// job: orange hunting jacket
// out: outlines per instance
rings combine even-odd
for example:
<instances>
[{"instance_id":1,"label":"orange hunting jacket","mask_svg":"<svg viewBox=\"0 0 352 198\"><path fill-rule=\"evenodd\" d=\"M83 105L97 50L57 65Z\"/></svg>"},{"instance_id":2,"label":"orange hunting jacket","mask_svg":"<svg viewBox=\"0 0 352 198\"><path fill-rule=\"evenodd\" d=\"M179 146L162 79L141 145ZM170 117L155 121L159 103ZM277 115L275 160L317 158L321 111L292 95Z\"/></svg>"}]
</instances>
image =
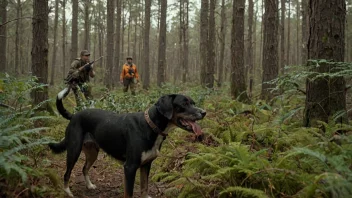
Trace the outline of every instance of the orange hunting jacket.
<instances>
[{"instance_id":1,"label":"orange hunting jacket","mask_svg":"<svg viewBox=\"0 0 352 198\"><path fill-rule=\"evenodd\" d=\"M135 64L132 64L132 67L125 63L123 66L122 71L120 76L120 80L134 78L139 79L139 75L137 71L137 68ZM131 76L129 72L130 68L132 68L134 74Z\"/></svg>"}]
</instances>

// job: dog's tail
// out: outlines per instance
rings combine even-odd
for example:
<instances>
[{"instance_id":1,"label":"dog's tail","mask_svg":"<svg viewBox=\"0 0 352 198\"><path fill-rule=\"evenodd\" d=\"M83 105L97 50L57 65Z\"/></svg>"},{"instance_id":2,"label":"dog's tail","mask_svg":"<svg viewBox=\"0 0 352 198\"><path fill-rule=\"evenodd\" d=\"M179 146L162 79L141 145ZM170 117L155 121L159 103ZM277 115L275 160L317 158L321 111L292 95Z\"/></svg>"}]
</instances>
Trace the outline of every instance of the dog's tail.
<instances>
[{"instance_id":1,"label":"dog's tail","mask_svg":"<svg viewBox=\"0 0 352 198\"><path fill-rule=\"evenodd\" d=\"M64 152L66 149L66 142L64 138L61 142L57 143L49 143L48 145L53 152L57 154Z\"/></svg>"},{"instance_id":2,"label":"dog's tail","mask_svg":"<svg viewBox=\"0 0 352 198\"><path fill-rule=\"evenodd\" d=\"M60 92L59 93L57 96L56 103L57 110L58 110L61 115L65 118L69 120L71 120L71 119L73 115L74 114L72 114L65 109L63 105L62 100L65 96L67 96L70 90L70 88L66 88Z\"/></svg>"}]
</instances>

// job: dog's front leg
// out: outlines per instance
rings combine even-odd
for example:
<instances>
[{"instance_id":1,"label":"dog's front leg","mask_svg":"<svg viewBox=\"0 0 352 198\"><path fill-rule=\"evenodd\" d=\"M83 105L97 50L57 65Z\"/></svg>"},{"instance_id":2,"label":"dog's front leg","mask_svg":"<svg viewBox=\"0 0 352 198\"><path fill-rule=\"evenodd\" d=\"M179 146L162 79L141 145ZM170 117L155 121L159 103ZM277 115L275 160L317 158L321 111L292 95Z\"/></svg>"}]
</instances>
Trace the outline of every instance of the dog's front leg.
<instances>
[{"instance_id":1,"label":"dog's front leg","mask_svg":"<svg viewBox=\"0 0 352 198\"><path fill-rule=\"evenodd\" d=\"M140 167L140 184L141 194L141 198L151 198L148 194L148 184L149 174L151 166L151 162L149 162Z\"/></svg>"},{"instance_id":2,"label":"dog's front leg","mask_svg":"<svg viewBox=\"0 0 352 198\"><path fill-rule=\"evenodd\" d=\"M136 172L139 166L132 164L133 165L125 163L124 168L124 198L132 198L133 196L134 183L135 181Z\"/></svg>"}]
</instances>

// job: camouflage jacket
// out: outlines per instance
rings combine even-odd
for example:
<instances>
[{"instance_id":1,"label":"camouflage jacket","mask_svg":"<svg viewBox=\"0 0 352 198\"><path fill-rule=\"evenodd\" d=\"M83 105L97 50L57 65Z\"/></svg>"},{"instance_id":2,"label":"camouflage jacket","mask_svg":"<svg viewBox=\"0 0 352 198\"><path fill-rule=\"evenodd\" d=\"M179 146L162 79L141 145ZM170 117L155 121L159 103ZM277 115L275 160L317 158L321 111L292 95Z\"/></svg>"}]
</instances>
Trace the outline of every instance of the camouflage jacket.
<instances>
[{"instance_id":1,"label":"camouflage jacket","mask_svg":"<svg viewBox=\"0 0 352 198\"><path fill-rule=\"evenodd\" d=\"M77 84L78 83L82 83L89 82L90 78L89 77L89 71L84 70L84 69L80 71L78 69L88 63L84 62L80 59L75 59L71 64L71 66L68 75L67 79L71 78L76 79Z\"/></svg>"}]
</instances>

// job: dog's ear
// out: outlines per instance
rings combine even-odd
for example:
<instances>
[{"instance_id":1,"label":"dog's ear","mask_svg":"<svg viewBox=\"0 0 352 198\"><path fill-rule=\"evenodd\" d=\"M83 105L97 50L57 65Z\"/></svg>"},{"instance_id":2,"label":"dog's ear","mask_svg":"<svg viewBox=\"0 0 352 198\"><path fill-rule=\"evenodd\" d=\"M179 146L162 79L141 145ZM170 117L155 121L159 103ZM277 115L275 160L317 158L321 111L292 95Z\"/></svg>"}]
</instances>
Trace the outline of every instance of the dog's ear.
<instances>
[{"instance_id":1,"label":"dog's ear","mask_svg":"<svg viewBox=\"0 0 352 198\"><path fill-rule=\"evenodd\" d=\"M167 96L162 96L155 105L156 105L157 110L163 115L170 120L172 118L173 112L173 104L174 95L165 95Z\"/></svg>"}]
</instances>

